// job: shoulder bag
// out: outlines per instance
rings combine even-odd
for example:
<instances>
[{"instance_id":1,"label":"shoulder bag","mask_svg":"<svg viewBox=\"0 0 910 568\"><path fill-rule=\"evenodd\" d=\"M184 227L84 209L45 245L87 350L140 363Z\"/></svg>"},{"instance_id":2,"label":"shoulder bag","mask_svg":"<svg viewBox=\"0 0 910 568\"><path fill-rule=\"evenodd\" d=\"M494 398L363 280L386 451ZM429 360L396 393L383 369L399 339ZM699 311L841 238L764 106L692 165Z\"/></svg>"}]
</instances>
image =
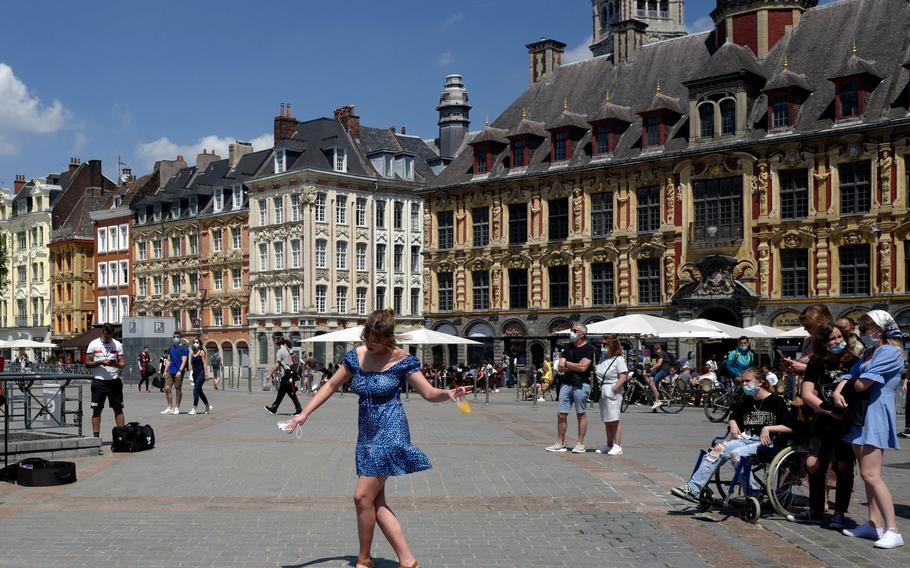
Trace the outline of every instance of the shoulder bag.
<instances>
[{"instance_id":1,"label":"shoulder bag","mask_svg":"<svg viewBox=\"0 0 910 568\"><path fill-rule=\"evenodd\" d=\"M595 368L591 392L589 396L589 401L592 403L599 403L602 396L602 388L604 384L603 379L597 377L597 373ZM615 355L604 372L604 377L615 362L616 357Z\"/></svg>"}]
</instances>

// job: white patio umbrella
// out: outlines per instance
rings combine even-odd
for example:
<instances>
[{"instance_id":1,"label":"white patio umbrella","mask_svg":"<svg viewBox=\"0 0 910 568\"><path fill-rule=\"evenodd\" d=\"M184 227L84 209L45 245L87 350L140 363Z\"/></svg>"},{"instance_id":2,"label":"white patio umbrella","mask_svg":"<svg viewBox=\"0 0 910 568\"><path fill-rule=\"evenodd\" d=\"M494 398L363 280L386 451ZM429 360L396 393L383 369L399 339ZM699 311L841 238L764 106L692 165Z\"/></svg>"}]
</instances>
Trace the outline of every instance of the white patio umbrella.
<instances>
[{"instance_id":1,"label":"white patio umbrella","mask_svg":"<svg viewBox=\"0 0 910 568\"><path fill-rule=\"evenodd\" d=\"M682 322L645 314L632 314L594 323L587 325L588 335L603 335L608 334L654 336L662 338L712 338L719 339L724 337L722 333L686 322Z\"/></svg>"},{"instance_id":2,"label":"white patio umbrella","mask_svg":"<svg viewBox=\"0 0 910 568\"><path fill-rule=\"evenodd\" d=\"M787 331L777 337L781 338L804 338L810 335L808 331L806 331L804 327L801 326Z\"/></svg>"},{"instance_id":3,"label":"white patio umbrella","mask_svg":"<svg viewBox=\"0 0 910 568\"><path fill-rule=\"evenodd\" d=\"M9 343L9 347L14 349L29 348L54 348L58 347L53 343L47 342L42 342L26 339L18 339Z\"/></svg>"},{"instance_id":4,"label":"white patio umbrella","mask_svg":"<svg viewBox=\"0 0 910 568\"><path fill-rule=\"evenodd\" d=\"M464 344L465 345L481 345L482 343L477 341L424 328L418 328L403 332L396 335L396 341L401 344L420 345Z\"/></svg>"},{"instance_id":5,"label":"white patio umbrella","mask_svg":"<svg viewBox=\"0 0 910 568\"><path fill-rule=\"evenodd\" d=\"M752 336L754 337L777 338L788 332L788 331L777 328L760 324L755 325L744 328L745 330L753 332L757 334L763 334Z\"/></svg>"},{"instance_id":6,"label":"white patio umbrella","mask_svg":"<svg viewBox=\"0 0 910 568\"><path fill-rule=\"evenodd\" d=\"M350 327L327 333L303 339L302 342L315 343L358 343L362 341L361 337L364 327L360 325Z\"/></svg>"},{"instance_id":7,"label":"white patio umbrella","mask_svg":"<svg viewBox=\"0 0 910 568\"><path fill-rule=\"evenodd\" d=\"M695 325L709 329L712 329L725 334L724 339L736 339L743 336L751 338L766 338L767 336L755 331L703 318L696 318L698 319L689 320L684 323Z\"/></svg>"}]
</instances>

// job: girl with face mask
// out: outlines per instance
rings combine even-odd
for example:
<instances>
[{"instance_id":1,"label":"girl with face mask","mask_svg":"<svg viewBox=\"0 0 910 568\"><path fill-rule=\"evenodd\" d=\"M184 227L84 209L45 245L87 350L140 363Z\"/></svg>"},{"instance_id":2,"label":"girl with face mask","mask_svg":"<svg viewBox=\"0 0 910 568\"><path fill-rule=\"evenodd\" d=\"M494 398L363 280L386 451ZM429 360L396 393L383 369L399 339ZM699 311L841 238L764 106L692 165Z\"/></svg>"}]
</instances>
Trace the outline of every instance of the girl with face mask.
<instances>
[{"instance_id":1,"label":"girl with face mask","mask_svg":"<svg viewBox=\"0 0 910 568\"><path fill-rule=\"evenodd\" d=\"M201 414L207 414L213 411L213 405L210 404L202 389L206 379L205 366L206 353L202 348L201 343L198 339L193 342L190 362L192 370L193 382L193 407L189 413L191 415L197 414L196 408L201 398L205 408Z\"/></svg>"},{"instance_id":2,"label":"girl with face mask","mask_svg":"<svg viewBox=\"0 0 910 568\"><path fill-rule=\"evenodd\" d=\"M770 446L778 435L791 433L789 411L784 400L770 391L771 387L760 368L750 367L741 373L742 385L745 396L738 407L733 410L729 426L729 434L725 442L716 444L701 462L688 483L671 491L674 496L693 502L698 502L701 491L719 466L730 459L737 461L742 457L755 455L761 445Z\"/></svg>"},{"instance_id":3,"label":"girl with face mask","mask_svg":"<svg viewBox=\"0 0 910 568\"><path fill-rule=\"evenodd\" d=\"M834 461L833 468L837 479L834 513L828 526L836 530L843 529L853 487L854 473L854 457L850 445L840 439L846 432L847 424L843 410L836 407L833 401L834 390L843 377L849 377L849 371L857 359L849 349L841 330L832 323L824 323L817 327L812 339L812 352L804 374L800 395L805 405L813 414L806 466L809 473L809 509L796 516L794 520L813 524L823 522L827 494L826 481L828 468L833 455Z\"/></svg>"},{"instance_id":4,"label":"girl with face mask","mask_svg":"<svg viewBox=\"0 0 910 568\"><path fill-rule=\"evenodd\" d=\"M861 317L859 321L862 342L867 347L862 359L856 362L851 371L853 379L840 384L834 395L836 406L848 408L848 401L841 393L846 389L868 393L868 405L864 416L851 424L843 440L851 445L860 466L860 472L864 482L868 504L868 521L860 526L842 531L847 536L872 539L878 548L893 548L904 545L897 525L892 495L882 476L882 465L885 448L899 449L896 420L896 393L905 364L900 330L890 313L880 310L873 310Z\"/></svg>"}]
</instances>

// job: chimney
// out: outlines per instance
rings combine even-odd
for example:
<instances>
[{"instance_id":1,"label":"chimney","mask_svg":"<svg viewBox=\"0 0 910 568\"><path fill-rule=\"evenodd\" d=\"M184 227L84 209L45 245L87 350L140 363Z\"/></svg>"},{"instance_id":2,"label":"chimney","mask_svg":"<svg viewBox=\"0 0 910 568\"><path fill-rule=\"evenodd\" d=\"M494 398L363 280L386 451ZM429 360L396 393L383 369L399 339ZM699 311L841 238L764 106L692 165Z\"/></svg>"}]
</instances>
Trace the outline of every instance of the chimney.
<instances>
[{"instance_id":1,"label":"chimney","mask_svg":"<svg viewBox=\"0 0 910 568\"><path fill-rule=\"evenodd\" d=\"M70 159L69 168L69 172L71 173L75 171L80 166L81 162L79 158L77 157L73 157Z\"/></svg>"},{"instance_id":2,"label":"chimney","mask_svg":"<svg viewBox=\"0 0 910 568\"><path fill-rule=\"evenodd\" d=\"M402 135L406 135L407 133L407 129L406 125L403 124L401 127L400 131Z\"/></svg>"},{"instance_id":3,"label":"chimney","mask_svg":"<svg viewBox=\"0 0 910 568\"><path fill-rule=\"evenodd\" d=\"M219 155L215 154L213 149L213 153L207 153L207 149L203 148L203 153L197 155L196 163L197 173L201 173L205 171L210 164L221 159Z\"/></svg>"},{"instance_id":4,"label":"chimney","mask_svg":"<svg viewBox=\"0 0 910 568\"><path fill-rule=\"evenodd\" d=\"M88 160L89 174L89 186L98 188L98 193L103 193L104 187L104 179L101 160Z\"/></svg>"},{"instance_id":5,"label":"chimney","mask_svg":"<svg viewBox=\"0 0 910 568\"><path fill-rule=\"evenodd\" d=\"M274 145L276 146L283 140L289 139L293 136L299 122L292 116L290 103L285 108L285 103L281 103L280 114L274 118Z\"/></svg>"},{"instance_id":6,"label":"chimney","mask_svg":"<svg viewBox=\"0 0 910 568\"><path fill-rule=\"evenodd\" d=\"M345 129L354 140L359 140L360 126L360 117L355 114L355 105L347 105L342 107L335 109L334 114L335 119L340 121Z\"/></svg>"},{"instance_id":7,"label":"chimney","mask_svg":"<svg viewBox=\"0 0 910 568\"><path fill-rule=\"evenodd\" d=\"M14 187L14 193L17 195L26 183L26 177L22 174L17 174L15 178Z\"/></svg>"},{"instance_id":8,"label":"chimney","mask_svg":"<svg viewBox=\"0 0 910 568\"><path fill-rule=\"evenodd\" d=\"M646 41L646 35L645 31L649 24L635 19L628 19L610 25L613 38L613 63L616 64L626 63L632 59L637 51Z\"/></svg>"},{"instance_id":9,"label":"chimney","mask_svg":"<svg viewBox=\"0 0 910 568\"><path fill-rule=\"evenodd\" d=\"M170 179L174 175L180 170L187 167L187 164L182 155L178 155L176 160L161 160L155 163L155 169L159 174L159 189L167 184Z\"/></svg>"},{"instance_id":10,"label":"chimney","mask_svg":"<svg viewBox=\"0 0 910 568\"><path fill-rule=\"evenodd\" d=\"M229 164L230 168L234 168L239 162L243 156L253 153L253 148L251 142L235 141L235 143L229 145Z\"/></svg>"},{"instance_id":11,"label":"chimney","mask_svg":"<svg viewBox=\"0 0 910 568\"><path fill-rule=\"evenodd\" d=\"M389 130L392 134L395 134L396 132L396 128L395 126L391 126L390 125Z\"/></svg>"},{"instance_id":12,"label":"chimney","mask_svg":"<svg viewBox=\"0 0 910 568\"><path fill-rule=\"evenodd\" d=\"M562 63L562 58L566 44L558 41L542 37L538 42L532 43L527 45L529 52L530 61L529 65L530 77L530 82L532 85L548 79Z\"/></svg>"}]
</instances>

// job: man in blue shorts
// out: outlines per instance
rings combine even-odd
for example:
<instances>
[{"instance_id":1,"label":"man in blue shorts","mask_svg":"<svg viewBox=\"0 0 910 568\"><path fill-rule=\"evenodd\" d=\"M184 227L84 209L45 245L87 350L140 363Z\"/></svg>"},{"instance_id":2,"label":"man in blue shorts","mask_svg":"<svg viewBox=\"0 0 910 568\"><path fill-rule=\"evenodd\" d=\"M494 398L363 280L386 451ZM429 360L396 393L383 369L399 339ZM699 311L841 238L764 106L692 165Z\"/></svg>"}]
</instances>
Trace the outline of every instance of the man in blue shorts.
<instances>
[{"instance_id":1,"label":"man in blue shorts","mask_svg":"<svg viewBox=\"0 0 910 568\"><path fill-rule=\"evenodd\" d=\"M165 380L165 396L168 407L160 414L179 414L179 407L182 401L182 383L188 360L189 354L188 348L182 341L180 332L174 332L172 339L172 345L168 351L168 361L164 376ZM175 391L175 399L172 399L172 391ZM176 403L172 405L172 400Z\"/></svg>"},{"instance_id":2,"label":"man in blue shorts","mask_svg":"<svg viewBox=\"0 0 910 568\"><path fill-rule=\"evenodd\" d=\"M563 351L557 363L557 371L563 373L559 393L557 430L558 438L556 443L545 449L551 452L566 452L565 438L567 427L567 416L574 404L578 422L578 442L571 451L575 453L585 453L584 440L587 428L586 405L591 388L590 378L594 354L593 347L586 340L587 327L582 324L574 324L571 329L569 338L573 341L573 345Z\"/></svg>"}]
</instances>

